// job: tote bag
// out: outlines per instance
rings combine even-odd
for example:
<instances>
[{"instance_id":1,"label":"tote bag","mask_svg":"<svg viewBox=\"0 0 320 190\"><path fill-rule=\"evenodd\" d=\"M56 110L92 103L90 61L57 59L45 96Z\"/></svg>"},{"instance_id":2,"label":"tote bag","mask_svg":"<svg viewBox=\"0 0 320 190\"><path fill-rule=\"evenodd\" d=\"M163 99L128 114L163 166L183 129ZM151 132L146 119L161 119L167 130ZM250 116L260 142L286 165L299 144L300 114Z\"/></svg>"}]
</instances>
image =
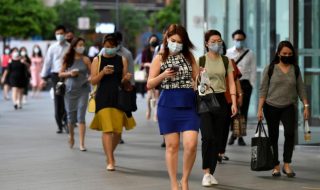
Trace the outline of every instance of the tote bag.
<instances>
[{"instance_id":1,"label":"tote bag","mask_svg":"<svg viewBox=\"0 0 320 190\"><path fill-rule=\"evenodd\" d=\"M259 121L257 126L256 133L258 133L257 137L253 137L251 143L251 170L256 171L267 171L273 169L274 166L273 161L273 150L268 136L263 125L262 121ZM263 132L264 134L261 133Z\"/></svg>"}]
</instances>

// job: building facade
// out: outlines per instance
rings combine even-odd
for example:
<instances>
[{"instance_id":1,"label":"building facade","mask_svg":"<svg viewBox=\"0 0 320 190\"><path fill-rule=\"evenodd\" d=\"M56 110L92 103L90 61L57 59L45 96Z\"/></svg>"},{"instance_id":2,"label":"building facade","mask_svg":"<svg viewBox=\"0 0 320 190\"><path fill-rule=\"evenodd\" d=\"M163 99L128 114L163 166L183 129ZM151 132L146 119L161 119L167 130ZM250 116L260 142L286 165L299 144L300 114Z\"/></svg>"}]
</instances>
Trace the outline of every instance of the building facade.
<instances>
[{"instance_id":1,"label":"building facade","mask_svg":"<svg viewBox=\"0 0 320 190\"><path fill-rule=\"evenodd\" d=\"M229 48L233 45L231 34L237 29L243 29L247 35L246 45L255 52L257 63L257 81L251 99L249 115L254 120L257 112L258 98L258 89L262 72L265 66L270 63L275 52L278 43L283 40L288 40L292 42L298 53L299 64L305 83L310 104L311 117L310 122L313 132L313 139L311 143L320 143L320 40L320 13L320 1L316 0L283 0L279 1L275 0L203 0L199 1L193 0L182 0L182 21L186 27L192 40L197 48L195 55L199 56L204 53L204 42L203 35L206 30L211 29L215 29L220 31ZM306 143L303 139L303 129L302 106L299 101L298 108L298 127L299 135L297 141L300 144Z\"/></svg>"}]
</instances>

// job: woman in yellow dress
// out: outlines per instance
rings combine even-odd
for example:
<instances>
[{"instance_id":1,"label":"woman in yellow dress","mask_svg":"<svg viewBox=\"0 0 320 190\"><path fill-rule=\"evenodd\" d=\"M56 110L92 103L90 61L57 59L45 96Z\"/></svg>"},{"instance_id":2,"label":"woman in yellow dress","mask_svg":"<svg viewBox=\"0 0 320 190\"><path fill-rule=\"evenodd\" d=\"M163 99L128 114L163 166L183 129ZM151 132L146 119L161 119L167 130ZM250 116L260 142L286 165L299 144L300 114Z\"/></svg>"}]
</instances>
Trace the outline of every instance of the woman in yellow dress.
<instances>
[{"instance_id":1,"label":"woman in yellow dress","mask_svg":"<svg viewBox=\"0 0 320 190\"><path fill-rule=\"evenodd\" d=\"M91 68L91 81L92 85L98 85L95 98L96 104L96 111L92 122L90 128L95 130L102 131L102 143L107 159L107 164L106 169L109 171L115 171L115 163L114 152L119 142L123 127L124 127L128 130L134 128L135 124L135 120L130 113L126 113L118 108L118 89L121 84L128 81L133 75L127 72L128 68L128 61L123 57L116 54L118 44L116 36L113 34L109 34L104 37L103 44L105 50L101 56L94 58Z\"/></svg>"}]
</instances>

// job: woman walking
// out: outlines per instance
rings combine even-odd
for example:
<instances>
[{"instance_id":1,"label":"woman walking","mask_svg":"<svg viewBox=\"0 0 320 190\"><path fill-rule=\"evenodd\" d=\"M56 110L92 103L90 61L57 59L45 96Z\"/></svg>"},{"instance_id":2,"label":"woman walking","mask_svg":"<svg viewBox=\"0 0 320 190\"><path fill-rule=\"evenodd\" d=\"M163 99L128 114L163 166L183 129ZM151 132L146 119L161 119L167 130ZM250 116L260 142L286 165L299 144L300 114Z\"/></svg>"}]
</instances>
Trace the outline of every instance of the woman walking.
<instances>
[{"instance_id":1,"label":"woman walking","mask_svg":"<svg viewBox=\"0 0 320 190\"><path fill-rule=\"evenodd\" d=\"M225 119L227 115L227 102L224 94L226 90L226 77L228 78L229 88L232 103L231 110L232 115L230 117L234 116L237 112L236 97L236 89L234 79L232 62L226 57L222 55L223 49L221 36L220 32L214 30L210 30L205 33L205 46L208 53L203 56L199 59L200 70L206 72L209 78L210 83L206 85L213 87L215 95L219 103L221 108L219 112L213 113L210 112L201 114L201 126L200 126L202 138L202 166L204 173L202 181L202 185L207 187L213 185L218 184L218 182L213 175L215 171L218 159L219 147L221 141L223 129L225 126Z\"/></svg>"},{"instance_id":2,"label":"woman walking","mask_svg":"<svg viewBox=\"0 0 320 190\"><path fill-rule=\"evenodd\" d=\"M185 28L180 25L173 24L169 26L163 41L164 52L157 55L152 62L147 85L150 90L161 84L161 93L158 104L158 119L160 130L160 134L164 136L166 144L166 162L171 184L171 190L177 190L179 185L177 180L178 158L180 135L183 137L183 146L184 150L183 157L183 173L181 181L182 189L184 190L188 190L188 181L196 156L197 139L200 121L195 109L195 93L193 89L193 83L198 73L198 67L192 54L191 51L194 47L189 38Z\"/></svg>"},{"instance_id":3,"label":"woman walking","mask_svg":"<svg viewBox=\"0 0 320 190\"><path fill-rule=\"evenodd\" d=\"M39 45L35 45L33 48L31 59L31 65L30 69L31 75L32 95L32 97L38 97L40 92L42 88L42 80L40 74L40 73L42 69L44 59L43 61L43 59L42 52Z\"/></svg>"},{"instance_id":4,"label":"woman walking","mask_svg":"<svg viewBox=\"0 0 320 190\"><path fill-rule=\"evenodd\" d=\"M83 38L79 38L75 37L72 41L68 51L65 56L63 60L63 64L59 76L61 78L65 78L66 92L64 98L67 115L68 126L69 130L69 144L72 149L74 145L74 128L77 122L79 126L79 149L82 151L86 151L85 143L84 143L86 127L85 122L85 118L90 87L88 79L89 76L91 63L89 58L83 55L85 48L84 44L85 42Z\"/></svg>"},{"instance_id":5,"label":"woman walking","mask_svg":"<svg viewBox=\"0 0 320 190\"><path fill-rule=\"evenodd\" d=\"M133 74L128 73L128 62L124 57L117 55L118 38L113 34L107 34L103 40L103 45L105 49L102 55L94 58L91 68L91 83L98 86L95 98L96 104L96 111L92 122L90 128L95 130L102 131L102 142L105 154L107 158L107 165L106 167L107 171L115 171L115 161L114 152L120 140L123 127L124 125L127 130L132 129L135 125L135 121L132 115L127 116L125 112L118 108L118 90L122 83L127 83Z\"/></svg>"},{"instance_id":6,"label":"woman walking","mask_svg":"<svg viewBox=\"0 0 320 190\"><path fill-rule=\"evenodd\" d=\"M259 92L260 96L257 116L259 121L263 119L263 112L266 119L270 141L272 145L274 154L273 162L274 164L274 168L272 172L272 176L277 177L281 176L280 169L280 162L278 156L278 148L279 128L280 120L284 127L284 138L285 136L283 159L284 164L282 170L288 177L293 177L296 175L291 166L295 135L295 128L297 119L296 108L298 96L304 104L304 118L306 121L309 117L309 106L305 89L299 68L297 62L295 49L289 41L281 41L278 46L277 51L270 65L267 66L264 70Z\"/></svg>"}]
</instances>

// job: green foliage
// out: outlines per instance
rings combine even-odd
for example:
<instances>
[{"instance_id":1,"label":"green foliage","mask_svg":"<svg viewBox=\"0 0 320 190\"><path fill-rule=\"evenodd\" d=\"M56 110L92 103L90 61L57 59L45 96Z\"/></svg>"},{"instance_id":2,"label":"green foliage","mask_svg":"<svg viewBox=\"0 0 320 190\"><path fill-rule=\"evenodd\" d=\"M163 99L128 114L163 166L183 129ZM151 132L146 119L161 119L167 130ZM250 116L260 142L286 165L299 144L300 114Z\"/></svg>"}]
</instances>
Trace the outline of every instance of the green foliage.
<instances>
[{"instance_id":1,"label":"green foliage","mask_svg":"<svg viewBox=\"0 0 320 190\"><path fill-rule=\"evenodd\" d=\"M171 4L168 6L157 12L151 14L149 21L149 26L153 28L157 31L162 31L167 25L172 24L179 24L180 22L180 1L178 0L173 0Z\"/></svg>"},{"instance_id":2,"label":"green foliage","mask_svg":"<svg viewBox=\"0 0 320 190\"><path fill-rule=\"evenodd\" d=\"M123 40L127 47L132 50L136 48L136 42L135 40L138 35L146 29L148 21L145 12L136 10L133 6L127 5L123 5L125 6L120 6L119 11L119 28L118 30L122 32L124 40ZM113 19L116 25L116 13L114 10L112 13L112 21Z\"/></svg>"},{"instance_id":3,"label":"green foliage","mask_svg":"<svg viewBox=\"0 0 320 190\"><path fill-rule=\"evenodd\" d=\"M68 28L69 29L76 31L78 27L78 17L89 17L90 19L90 27L94 29L95 25L99 18L98 14L94 11L93 7L89 4L88 4L83 7L82 8L79 0L66 0L62 3L59 3L54 6L54 8L58 15L59 20L55 23L57 24L61 24Z\"/></svg>"},{"instance_id":4,"label":"green foliage","mask_svg":"<svg viewBox=\"0 0 320 190\"><path fill-rule=\"evenodd\" d=\"M0 35L4 37L19 37L26 38L35 35L42 35L47 34L48 31L52 31L57 16L54 11L51 10L43 5L42 1L38 0L2 0L0 3Z\"/></svg>"}]
</instances>

